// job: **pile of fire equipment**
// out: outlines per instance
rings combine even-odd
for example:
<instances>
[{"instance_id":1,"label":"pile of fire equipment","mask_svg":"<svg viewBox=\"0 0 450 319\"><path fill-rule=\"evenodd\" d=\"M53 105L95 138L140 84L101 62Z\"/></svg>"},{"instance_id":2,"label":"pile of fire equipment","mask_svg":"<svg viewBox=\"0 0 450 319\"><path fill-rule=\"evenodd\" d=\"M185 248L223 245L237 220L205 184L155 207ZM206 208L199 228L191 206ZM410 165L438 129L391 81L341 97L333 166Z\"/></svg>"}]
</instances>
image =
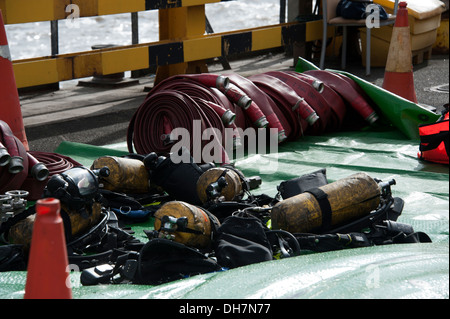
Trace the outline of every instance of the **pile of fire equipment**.
<instances>
[{"instance_id":1,"label":"pile of fire equipment","mask_svg":"<svg viewBox=\"0 0 450 319\"><path fill-rule=\"evenodd\" d=\"M65 231L69 263L77 265L81 271L81 283L85 285L129 283L155 285L200 274L227 270L260 262L289 257L301 258L303 254L369 246L405 243L432 242L425 233L415 232L412 226L396 221L403 211L404 201L392 195L391 188L396 184L395 180L381 181L362 172L328 183L325 168L279 183L276 196L254 193L263 181L259 176L246 176L233 165L218 166L212 163L196 164L186 148L181 150L192 160L176 163L172 160L171 155L152 152L146 155L104 156L95 160L91 167L75 166L48 178L42 197L59 199ZM26 192L17 190L0 195L0 237L3 243L0 247L0 271L25 270L35 215L35 206L26 200ZM149 225L144 237L133 233L131 225Z\"/></svg>"}]
</instances>

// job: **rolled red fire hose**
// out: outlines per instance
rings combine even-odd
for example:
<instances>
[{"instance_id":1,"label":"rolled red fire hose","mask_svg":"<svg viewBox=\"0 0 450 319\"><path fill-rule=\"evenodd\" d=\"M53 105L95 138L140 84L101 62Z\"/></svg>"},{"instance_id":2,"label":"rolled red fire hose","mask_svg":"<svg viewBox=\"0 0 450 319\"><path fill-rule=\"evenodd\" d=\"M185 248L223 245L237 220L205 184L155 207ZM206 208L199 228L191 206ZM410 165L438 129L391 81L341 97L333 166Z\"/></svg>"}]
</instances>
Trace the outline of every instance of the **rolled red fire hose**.
<instances>
[{"instance_id":1,"label":"rolled red fire hose","mask_svg":"<svg viewBox=\"0 0 450 319\"><path fill-rule=\"evenodd\" d=\"M278 108L282 113L279 117L281 122L286 121L290 123L291 132L287 133L289 140L294 140L304 134L307 130L309 125L313 125L318 119L317 114L305 100L293 91L291 87L279 79L268 74L260 74L249 77L249 79L269 96L270 96L279 107Z\"/></svg>"},{"instance_id":2,"label":"rolled red fire hose","mask_svg":"<svg viewBox=\"0 0 450 319\"><path fill-rule=\"evenodd\" d=\"M262 112L266 118L268 122L268 127L276 129L278 133L278 141L279 143L283 142L286 138L285 127L281 124L279 119L277 115L273 110L277 108L272 99L265 94L251 81L237 74L230 74L229 77L231 83L239 87L243 92L249 96Z\"/></svg>"},{"instance_id":3,"label":"rolled red fire hose","mask_svg":"<svg viewBox=\"0 0 450 319\"><path fill-rule=\"evenodd\" d=\"M205 129L215 127L211 122L210 118L215 118L217 126L223 125L219 116L205 103L200 107L198 103L192 98L184 93L176 91L159 91L147 97L143 104L138 108L129 124L127 136L128 151L133 152L133 146L137 153L145 155L152 152L161 153L170 153L173 146L174 138L170 139L173 129L180 128L186 129L189 133L189 149L193 158L199 163L203 162L201 158L196 158L199 151L193 148L199 146L202 148L209 142L202 139L200 144L192 134L194 131L194 125L200 124L200 135ZM222 147L221 153L222 163L229 163L228 155ZM222 141L216 137L215 142L222 146ZM204 111L209 108L208 115Z\"/></svg>"},{"instance_id":4,"label":"rolled red fire hose","mask_svg":"<svg viewBox=\"0 0 450 319\"><path fill-rule=\"evenodd\" d=\"M27 154L28 158L29 165L28 170L29 175L38 181L46 181L50 173L47 167L41 162L36 159L29 151Z\"/></svg>"},{"instance_id":5,"label":"rolled red fire hose","mask_svg":"<svg viewBox=\"0 0 450 319\"><path fill-rule=\"evenodd\" d=\"M239 123L241 125L245 125L245 116L242 109L231 103L225 95L216 88L208 87L204 85L201 81L196 81L191 77L175 76L162 81L151 90L147 96L149 97L157 92L164 91L177 91L182 92L191 97L196 97L204 100L210 102L210 106L214 108L220 117L224 116L232 118L234 113L234 121ZM236 128L236 125L229 125L232 129ZM236 136L239 136L236 130ZM218 82L222 82L225 80L221 80ZM227 86L229 82L226 80ZM204 81L203 82L208 83L208 81Z\"/></svg>"},{"instance_id":6,"label":"rolled red fire hose","mask_svg":"<svg viewBox=\"0 0 450 319\"><path fill-rule=\"evenodd\" d=\"M294 76L308 83L315 89L320 93L322 93L324 88L324 83L320 80L304 73L301 73L293 71L283 71L283 72Z\"/></svg>"},{"instance_id":7,"label":"rolled red fire hose","mask_svg":"<svg viewBox=\"0 0 450 319\"><path fill-rule=\"evenodd\" d=\"M10 158L7 164L0 167L0 193L4 193L6 191L16 189L21 186L28 173L28 159L25 147L19 139L15 137L7 123L0 120L0 140L10 156Z\"/></svg>"},{"instance_id":8,"label":"rolled red fire hose","mask_svg":"<svg viewBox=\"0 0 450 319\"><path fill-rule=\"evenodd\" d=\"M8 150L15 158L19 160L22 168L21 170L15 170L11 171L7 166L0 167L0 195L6 191L19 189L22 184L26 178L28 174L28 157L25 148L22 143L17 137L13 136L14 143L5 143L5 147L7 145Z\"/></svg>"},{"instance_id":9,"label":"rolled red fire hose","mask_svg":"<svg viewBox=\"0 0 450 319\"><path fill-rule=\"evenodd\" d=\"M31 200L36 200L42 197L44 189L50 177L54 175L62 173L65 171L74 167L83 165L69 157L55 153L35 151L29 151L28 156L30 163L29 174L20 188L29 192L28 199ZM49 174L45 173L39 163L45 166ZM32 173L33 166L38 172ZM44 180L45 174L47 176ZM39 164L35 164L36 161ZM35 177L32 176L35 174Z\"/></svg>"},{"instance_id":10,"label":"rolled red fire hose","mask_svg":"<svg viewBox=\"0 0 450 319\"><path fill-rule=\"evenodd\" d=\"M176 75L171 77L165 80L171 79L170 80L170 81L178 79L190 79L198 83L200 83L207 87L214 87L220 90L226 89L227 88L229 84L229 80L227 77L220 75L208 73L204 73L200 74L190 74Z\"/></svg>"},{"instance_id":11,"label":"rolled red fire hose","mask_svg":"<svg viewBox=\"0 0 450 319\"><path fill-rule=\"evenodd\" d=\"M371 124L375 122L379 118L374 110L368 103L365 97L358 92L349 82L336 74L332 72L324 70L310 70L303 73L309 74L321 80L326 83L345 99L362 117L366 121Z\"/></svg>"},{"instance_id":12,"label":"rolled red fire hose","mask_svg":"<svg viewBox=\"0 0 450 319\"><path fill-rule=\"evenodd\" d=\"M231 101L243 109L245 113L248 117L254 127L261 128L265 128L269 123L266 118L264 114L256 103L252 101L250 97L237 86L233 83L231 83L228 88L227 88L222 91L227 97Z\"/></svg>"},{"instance_id":13,"label":"rolled red fire hose","mask_svg":"<svg viewBox=\"0 0 450 319\"><path fill-rule=\"evenodd\" d=\"M237 127L246 127L246 113L257 120L263 115L261 111L253 108L245 109L248 105L239 106L228 99L225 93L229 87L229 79L223 76L212 74L188 74L186 75L176 75L168 78L162 81L151 90L147 96L148 97L157 92L163 90L171 90L183 92L192 97L194 96L199 97L205 100L210 101L222 106L224 108L232 111L236 116L235 122ZM232 90L229 94L236 92ZM237 99L241 98L240 94ZM249 103L248 99L244 100Z\"/></svg>"},{"instance_id":14,"label":"rolled red fire hose","mask_svg":"<svg viewBox=\"0 0 450 319\"><path fill-rule=\"evenodd\" d=\"M53 153L27 151L22 143L12 132L8 125L4 122L0 120L0 139L5 150L12 158L17 160L20 165L11 167L11 162L0 167L0 193L11 190L15 190L19 189L26 190L30 192L28 199L33 200L41 197L42 191L45 186L49 176L61 173L66 170L75 166L80 166L81 164L68 157L59 154Z\"/></svg>"},{"instance_id":15,"label":"rolled red fire hose","mask_svg":"<svg viewBox=\"0 0 450 319\"><path fill-rule=\"evenodd\" d=\"M314 134L321 134L327 130L329 120L331 116L331 109L327 102L323 97L320 92L316 89L309 83L301 79L286 72L278 71L273 71L265 73L275 77L286 83L288 85L300 96L305 98L306 102L313 108L319 117L319 119L315 124L310 127L309 133Z\"/></svg>"},{"instance_id":16,"label":"rolled red fire hose","mask_svg":"<svg viewBox=\"0 0 450 319\"><path fill-rule=\"evenodd\" d=\"M368 98L363 96L361 89L351 79L325 71L309 71L302 73L290 71L273 71L246 78L233 73L226 77L214 74L175 75L161 82L150 91L145 101L137 110L129 124L127 135L128 151L143 154L152 152L169 153L173 145L179 138L171 134L175 128L185 128L189 134L193 134L193 123L197 120L201 125L196 129L202 132L209 128L214 128L216 133L212 138L222 145L222 163L229 162L223 145L230 146L226 134L219 135L226 128L232 128L235 133L240 132L235 128L244 129L251 127L259 128L264 127L276 128L279 134L279 143L286 139L294 140L304 134L318 135L324 132L339 130L346 122L346 115L350 109L358 116L356 110L369 122L373 122L376 116L369 104ZM239 136L233 134L233 146L239 141ZM189 144L191 152L195 153L192 139ZM209 142L201 140L201 149ZM202 161L194 156L195 161Z\"/></svg>"},{"instance_id":17,"label":"rolled red fire hose","mask_svg":"<svg viewBox=\"0 0 450 319\"><path fill-rule=\"evenodd\" d=\"M23 162L23 155L21 152L21 148L24 145L19 141L17 141L9 126L6 122L0 120L0 127L1 141L3 141L2 145L7 149L10 156L7 167L8 171L12 174L16 174L20 172L26 168Z\"/></svg>"},{"instance_id":18,"label":"rolled red fire hose","mask_svg":"<svg viewBox=\"0 0 450 319\"><path fill-rule=\"evenodd\" d=\"M0 167L8 165L10 161L11 157L6 147L0 142Z\"/></svg>"},{"instance_id":19,"label":"rolled red fire hose","mask_svg":"<svg viewBox=\"0 0 450 319\"><path fill-rule=\"evenodd\" d=\"M338 130L342 127L347 111L347 107L344 101L341 96L326 83L319 80L311 75L309 75L292 71L288 71L288 73L301 78L310 81L314 88L315 84L319 88L318 90L322 96L327 102L331 109L332 113L328 125L328 129L332 131ZM317 85L317 81L321 83ZM316 84L313 83L316 81Z\"/></svg>"},{"instance_id":20,"label":"rolled red fire hose","mask_svg":"<svg viewBox=\"0 0 450 319\"><path fill-rule=\"evenodd\" d=\"M28 151L29 155L33 156L37 161L43 163L47 168L49 173L49 177L63 172L74 167L81 166L82 164L67 156L62 155L57 153L46 152L36 151Z\"/></svg>"},{"instance_id":21,"label":"rolled red fire hose","mask_svg":"<svg viewBox=\"0 0 450 319\"><path fill-rule=\"evenodd\" d=\"M279 90L273 89L273 87L269 85L267 86L260 83L266 80L264 77L268 78L268 75L257 75L251 78L252 82L262 91L268 96L272 99L276 106L273 110L285 130L285 134L288 140L295 140L299 136L302 125L305 129L308 125L304 120L295 115L295 113L292 109L293 105L292 105L283 98L278 98L277 93L280 93ZM288 91L292 93L292 90ZM279 81L278 79L275 80Z\"/></svg>"},{"instance_id":22,"label":"rolled red fire hose","mask_svg":"<svg viewBox=\"0 0 450 319\"><path fill-rule=\"evenodd\" d=\"M222 106L224 108L232 111L236 116L234 122L235 126L243 128L247 126L247 119L245 113L245 111L240 107L230 101L226 96L226 95L216 88L209 88L211 93L217 98L219 102L218 104Z\"/></svg>"}]
</instances>

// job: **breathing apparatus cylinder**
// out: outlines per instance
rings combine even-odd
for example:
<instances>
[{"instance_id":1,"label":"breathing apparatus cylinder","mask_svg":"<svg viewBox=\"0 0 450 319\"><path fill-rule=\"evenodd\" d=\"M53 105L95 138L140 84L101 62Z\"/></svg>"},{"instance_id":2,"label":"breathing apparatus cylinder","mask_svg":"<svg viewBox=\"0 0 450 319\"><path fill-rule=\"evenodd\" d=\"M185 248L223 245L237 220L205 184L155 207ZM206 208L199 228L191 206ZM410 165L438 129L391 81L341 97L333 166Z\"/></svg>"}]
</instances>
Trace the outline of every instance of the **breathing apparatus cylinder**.
<instances>
[{"instance_id":1,"label":"breathing apparatus cylinder","mask_svg":"<svg viewBox=\"0 0 450 319\"><path fill-rule=\"evenodd\" d=\"M78 166L67 170L59 174L53 175L49 180L44 190L44 198L55 198L60 201L61 213L64 223L66 237L68 238L82 234L87 231L93 226L99 223L101 216L101 209L98 179L94 171L82 166ZM31 235L34 223L35 213L30 215L11 226L8 232L8 242L28 246L31 240ZM102 168L99 173L102 173L105 177L107 174L107 169Z\"/></svg>"},{"instance_id":2,"label":"breathing apparatus cylinder","mask_svg":"<svg viewBox=\"0 0 450 319\"><path fill-rule=\"evenodd\" d=\"M196 189L197 182L200 177L205 171L214 166L213 162L200 165L195 163L187 148L181 147L177 155L171 154L167 157L162 155L160 156L153 152L146 155L143 161L145 166L149 171L151 185L160 187L175 199L199 206L201 202L198 197Z\"/></svg>"},{"instance_id":3,"label":"breathing apparatus cylinder","mask_svg":"<svg viewBox=\"0 0 450 319\"><path fill-rule=\"evenodd\" d=\"M372 211L377 208L380 203L381 197L381 189L377 182L365 173L357 173L348 177L286 199L276 204L271 211L272 229L281 229L293 233L313 232L317 231L321 232L325 231L332 226L337 226L367 215Z\"/></svg>"},{"instance_id":4,"label":"breathing apparatus cylinder","mask_svg":"<svg viewBox=\"0 0 450 319\"><path fill-rule=\"evenodd\" d=\"M155 219L154 228L158 233L159 237L173 240L174 241L192 247L201 249L210 247L215 229L219 225L219 221L215 216L196 206L180 201L172 201L164 204L154 215Z\"/></svg>"},{"instance_id":5,"label":"breathing apparatus cylinder","mask_svg":"<svg viewBox=\"0 0 450 319\"><path fill-rule=\"evenodd\" d=\"M149 192L149 174L144 164L141 160L111 156L104 156L95 160L90 169L100 169L106 166L110 171L110 175L105 177L99 176L99 182L104 189L117 192L130 193L145 193Z\"/></svg>"},{"instance_id":6,"label":"breathing apparatus cylinder","mask_svg":"<svg viewBox=\"0 0 450 319\"><path fill-rule=\"evenodd\" d=\"M101 218L101 203L95 203L88 209L92 209L92 213L88 217L83 216L77 211L65 205L61 204L61 215L63 219L67 243L74 236L82 235L94 226L98 224ZM12 244L20 244L24 246L24 250L28 252L31 243L33 228L35 221L36 215L33 214L18 222L12 226L10 228L7 235L7 241Z\"/></svg>"},{"instance_id":7,"label":"breathing apparatus cylinder","mask_svg":"<svg viewBox=\"0 0 450 319\"><path fill-rule=\"evenodd\" d=\"M241 179L237 172L231 169L220 167L215 168L211 168L202 174L197 182L197 193L200 199L203 204L209 201L217 198L223 196L225 201L230 201L238 199L243 193L243 188Z\"/></svg>"}]
</instances>

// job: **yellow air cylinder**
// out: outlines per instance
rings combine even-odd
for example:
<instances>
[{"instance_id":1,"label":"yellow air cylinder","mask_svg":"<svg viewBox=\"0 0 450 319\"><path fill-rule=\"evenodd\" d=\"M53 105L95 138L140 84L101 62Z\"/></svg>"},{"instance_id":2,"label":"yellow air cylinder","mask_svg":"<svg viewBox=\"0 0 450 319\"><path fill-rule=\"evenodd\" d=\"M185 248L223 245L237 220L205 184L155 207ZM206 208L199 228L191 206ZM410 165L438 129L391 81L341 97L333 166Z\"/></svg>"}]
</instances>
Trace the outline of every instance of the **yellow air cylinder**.
<instances>
[{"instance_id":1,"label":"yellow air cylinder","mask_svg":"<svg viewBox=\"0 0 450 319\"><path fill-rule=\"evenodd\" d=\"M101 203L94 203L92 206L92 214L84 218L80 213L68 208L62 204L61 206L61 210L67 213L70 220L71 232L71 236L79 236L89 231L93 227L99 223L101 218ZM20 244L24 245L25 250L28 250L31 242L33 226L35 219L35 214L33 214L11 226L8 233L8 242L14 244Z\"/></svg>"},{"instance_id":2,"label":"yellow air cylinder","mask_svg":"<svg viewBox=\"0 0 450 319\"><path fill-rule=\"evenodd\" d=\"M164 204L155 214L154 229L160 232L160 235L172 235L174 241L184 244L191 247L200 248L207 248L211 245L212 231L213 231L210 218L215 218L216 225L219 223L215 216L207 213L198 207L181 201L172 201ZM169 216L177 219L185 217L187 218L187 223L183 229L179 227L170 231L162 230L168 225L163 225L162 222L164 216Z\"/></svg>"},{"instance_id":3,"label":"yellow air cylinder","mask_svg":"<svg viewBox=\"0 0 450 319\"><path fill-rule=\"evenodd\" d=\"M220 195L223 196L226 201L230 201L235 200L243 193L242 182L240 177L234 170L225 168L218 167L216 168L211 168L202 174L197 182L197 193L202 203L206 203L208 200L207 190L209 186L213 183L217 182L220 177L224 174L227 185L222 188Z\"/></svg>"},{"instance_id":4,"label":"yellow air cylinder","mask_svg":"<svg viewBox=\"0 0 450 319\"><path fill-rule=\"evenodd\" d=\"M365 173L358 173L348 177L326 185L319 187L319 189L326 193L331 209L331 226L335 227L352 221L369 214L373 210L377 208L380 202L381 190L377 182ZM272 229L281 229L293 233L313 232L318 230L322 227L323 219L323 215L318 201L312 193L305 192L282 201L276 204L271 211Z\"/></svg>"},{"instance_id":5,"label":"yellow air cylinder","mask_svg":"<svg viewBox=\"0 0 450 319\"><path fill-rule=\"evenodd\" d=\"M100 169L105 166L109 168L110 172L109 177L99 177L99 182L104 189L117 192L130 193L145 193L149 192L149 174L142 161L135 159L124 158L112 156L104 156L95 160L90 169Z\"/></svg>"}]
</instances>

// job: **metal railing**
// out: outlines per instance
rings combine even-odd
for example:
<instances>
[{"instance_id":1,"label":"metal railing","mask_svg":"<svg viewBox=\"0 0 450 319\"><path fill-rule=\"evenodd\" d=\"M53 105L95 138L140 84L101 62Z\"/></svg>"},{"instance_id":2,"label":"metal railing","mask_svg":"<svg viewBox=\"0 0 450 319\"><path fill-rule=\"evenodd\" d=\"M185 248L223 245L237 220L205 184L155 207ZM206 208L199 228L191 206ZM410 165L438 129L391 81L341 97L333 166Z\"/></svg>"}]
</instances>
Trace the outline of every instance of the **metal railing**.
<instances>
[{"instance_id":1,"label":"metal railing","mask_svg":"<svg viewBox=\"0 0 450 319\"><path fill-rule=\"evenodd\" d=\"M13 61L17 87L19 88L56 83L62 81L86 77L113 74L119 72L130 71L157 67L161 78L180 73L188 73L190 67L195 67L204 60L219 57L225 57L231 54L282 47L297 42L313 41L320 38L321 28L319 21L286 23L286 0L280 0L280 24L249 29L218 33L205 32L207 21L205 13L205 5L229 0L125 0L0 0L0 7L6 24L22 23L40 21L49 21L51 32L51 55L47 56ZM59 55L58 20L66 19L72 15L79 17L91 17L121 13L131 13L131 45L119 46ZM159 10L160 41L139 44L138 11ZM84 9L76 11L74 5ZM168 30L176 30L175 33Z\"/></svg>"}]
</instances>

